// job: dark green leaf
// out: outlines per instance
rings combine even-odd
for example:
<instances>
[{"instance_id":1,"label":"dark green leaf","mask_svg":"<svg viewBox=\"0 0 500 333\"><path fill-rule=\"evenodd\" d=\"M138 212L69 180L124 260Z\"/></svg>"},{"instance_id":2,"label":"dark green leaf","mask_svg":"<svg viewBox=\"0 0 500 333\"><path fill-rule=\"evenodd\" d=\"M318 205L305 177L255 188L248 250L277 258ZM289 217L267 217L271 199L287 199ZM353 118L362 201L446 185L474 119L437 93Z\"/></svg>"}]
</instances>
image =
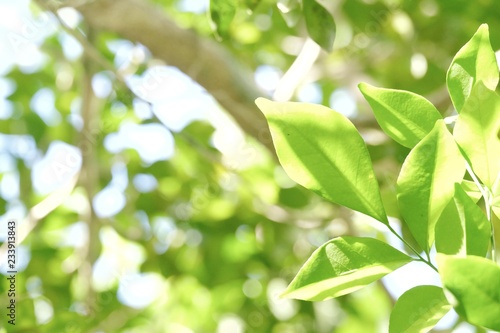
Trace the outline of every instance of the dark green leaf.
<instances>
[{"instance_id":1,"label":"dark green leaf","mask_svg":"<svg viewBox=\"0 0 500 333\"><path fill-rule=\"evenodd\" d=\"M321 5L315 0L303 0L303 12L308 33L311 38L326 51L331 52L333 48L333 45L336 33L336 27L332 15Z\"/></svg>"}]
</instances>

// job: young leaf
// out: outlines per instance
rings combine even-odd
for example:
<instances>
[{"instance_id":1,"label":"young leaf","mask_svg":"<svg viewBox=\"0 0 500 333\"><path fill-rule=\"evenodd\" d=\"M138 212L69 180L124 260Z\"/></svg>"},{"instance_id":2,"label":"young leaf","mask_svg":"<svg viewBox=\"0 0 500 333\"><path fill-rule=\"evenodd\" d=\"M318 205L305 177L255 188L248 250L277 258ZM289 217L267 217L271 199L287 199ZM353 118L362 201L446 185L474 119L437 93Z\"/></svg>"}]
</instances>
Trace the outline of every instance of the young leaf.
<instances>
[{"instance_id":1,"label":"young leaf","mask_svg":"<svg viewBox=\"0 0 500 333\"><path fill-rule=\"evenodd\" d=\"M255 102L265 115L267 119L280 162L289 176L299 184L317 193L328 200L358 211L368 215L387 225L387 217L382 202L377 181L375 177L372 164L365 143L352 123L344 116L324 106L304 103L282 102L273 102L263 98L259 98Z\"/></svg>"},{"instance_id":2,"label":"young leaf","mask_svg":"<svg viewBox=\"0 0 500 333\"><path fill-rule=\"evenodd\" d=\"M357 290L379 279L400 267L410 262L412 258L381 241L371 238L350 237L346 236L333 239L316 250L306 262L283 294L283 296L305 300L319 301L340 296Z\"/></svg>"},{"instance_id":3,"label":"young leaf","mask_svg":"<svg viewBox=\"0 0 500 333\"><path fill-rule=\"evenodd\" d=\"M474 256L461 257L438 254L437 259L440 274L444 287L448 292L446 296L457 312L461 316L469 322L473 324L485 327L496 331L500 331L500 266L487 259Z\"/></svg>"},{"instance_id":4,"label":"young leaf","mask_svg":"<svg viewBox=\"0 0 500 333\"><path fill-rule=\"evenodd\" d=\"M408 91L378 88L362 82L358 87L372 108L375 116L377 120L384 132L397 142L406 147L412 148L424 137L431 131L436 121L442 118L441 114L428 100L421 96Z\"/></svg>"},{"instance_id":5,"label":"young leaf","mask_svg":"<svg viewBox=\"0 0 500 333\"><path fill-rule=\"evenodd\" d=\"M452 61L447 73L447 87L456 110L460 113L463 106L476 82L482 80L488 89L495 90L499 80L499 69L496 60L495 54L490 44L488 26L483 23L479 28L470 41L461 48Z\"/></svg>"},{"instance_id":6,"label":"young leaf","mask_svg":"<svg viewBox=\"0 0 500 333\"><path fill-rule=\"evenodd\" d=\"M456 183L454 196L442 214L436 226L435 234L436 240L436 248L439 253L449 254L474 255L484 257L488 251L491 231L490 224L482 210L479 208L463 189L460 184Z\"/></svg>"},{"instance_id":7,"label":"young leaf","mask_svg":"<svg viewBox=\"0 0 500 333\"><path fill-rule=\"evenodd\" d=\"M389 333L421 333L430 331L439 321L452 307L448 302L445 296L442 288L436 286L426 285L422 285L413 288L407 291L398 299L390 316Z\"/></svg>"},{"instance_id":8,"label":"young leaf","mask_svg":"<svg viewBox=\"0 0 500 333\"><path fill-rule=\"evenodd\" d=\"M223 37L226 37L228 33L230 25L235 15L236 11L236 2L233 0L210 0L210 12L211 18L215 25L218 34Z\"/></svg>"},{"instance_id":9,"label":"young leaf","mask_svg":"<svg viewBox=\"0 0 500 333\"><path fill-rule=\"evenodd\" d=\"M480 80L473 88L470 95L457 119L453 134L457 142L471 163L472 169L482 182L491 189L500 172L500 97L493 91L488 89Z\"/></svg>"},{"instance_id":10,"label":"young leaf","mask_svg":"<svg viewBox=\"0 0 500 333\"><path fill-rule=\"evenodd\" d=\"M332 52L336 31L336 27L332 15L321 5L315 0L303 0L303 13L305 20L307 30L310 37L322 48L328 52Z\"/></svg>"},{"instance_id":11,"label":"young leaf","mask_svg":"<svg viewBox=\"0 0 500 333\"><path fill-rule=\"evenodd\" d=\"M440 215L454 194L454 182L461 182L465 171L464 161L452 136L447 129L443 120L438 120L429 134L419 142L406 158L397 181L398 201L402 215L419 246L427 253L434 240L434 228Z\"/></svg>"}]
</instances>

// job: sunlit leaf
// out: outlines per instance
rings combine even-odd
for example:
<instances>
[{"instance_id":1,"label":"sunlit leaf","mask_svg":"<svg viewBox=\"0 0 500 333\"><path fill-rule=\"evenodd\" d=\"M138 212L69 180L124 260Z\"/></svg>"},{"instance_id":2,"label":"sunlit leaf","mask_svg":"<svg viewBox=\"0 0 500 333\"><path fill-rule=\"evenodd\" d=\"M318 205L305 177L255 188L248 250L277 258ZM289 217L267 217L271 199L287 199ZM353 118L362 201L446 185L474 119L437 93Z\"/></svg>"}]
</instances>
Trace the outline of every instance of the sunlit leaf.
<instances>
[{"instance_id":1,"label":"sunlit leaf","mask_svg":"<svg viewBox=\"0 0 500 333\"><path fill-rule=\"evenodd\" d=\"M413 288L407 291L398 299L390 316L389 333L422 333L430 331L438 322L452 307L448 302L445 296L442 288L436 286L422 285Z\"/></svg>"},{"instance_id":2,"label":"sunlit leaf","mask_svg":"<svg viewBox=\"0 0 500 333\"><path fill-rule=\"evenodd\" d=\"M482 195L481 191L479 189L476 184L472 181L467 180L463 180L461 184L462 188L472 200L476 203L481 199Z\"/></svg>"},{"instance_id":3,"label":"sunlit leaf","mask_svg":"<svg viewBox=\"0 0 500 333\"><path fill-rule=\"evenodd\" d=\"M477 81L483 81L487 88L494 90L499 82L499 71L495 55L490 43L488 25L482 24L469 42L464 45L455 56L447 72L447 84L450 95L457 112L461 112L462 108L471 92L471 90Z\"/></svg>"},{"instance_id":4,"label":"sunlit leaf","mask_svg":"<svg viewBox=\"0 0 500 333\"><path fill-rule=\"evenodd\" d=\"M387 219L380 195L377 181L374 174L372 164L365 143L352 123L344 116L324 106L304 103L282 102L273 102L259 97L256 102L267 118L280 162L289 176L296 182L329 200L366 214L386 224Z\"/></svg>"},{"instance_id":5,"label":"sunlit leaf","mask_svg":"<svg viewBox=\"0 0 500 333\"><path fill-rule=\"evenodd\" d=\"M434 228L439 217L454 193L454 183L462 180L465 170L464 162L456 144L443 121L439 119L429 134L417 144L407 157L403 165L397 182L398 200L402 216L419 245L424 251L428 252L434 240Z\"/></svg>"},{"instance_id":6,"label":"sunlit leaf","mask_svg":"<svg viewBox=\"0 0 500 333\"><path fill-rule=\"evenodd\" d=\"M332 15L321 5L315 0L303 0L303 12L308 33L311 38L326 51L331 52L333 48L333 45L336 33L336 27Z\"/></svg>"},{"instance_id":7,"label":"sunlit leaf","mask_svg":"<svg viewBox=\"0 0 500 333\"><path fill-rule=\"evenodd\" d=\"M453 133L455 139L468 158L474 172L484 184L491 188L500 173L500 96L495 92L489 89L480 81L475 85L458 118Z\"/></svg>"},{"instance_id":8,"label":"sunlit leaf","mask_svg":"<svg viewBox=\"0 0 500 333\"><path fill-rule=\"evenodd\" d=\"M371 238L350 237L346 236L334 239L324 244L313 253L287 288L283 295L292 298L307 300L318 301L339 296L353 292L379 279L400 267L410 262L412 258L381 241Z\"/></svg>"},{"instance_id":9,"label":"sunlit leaf","mask_svg":"<svg viewBox=\"0 0 500 333\"><path fill-rule=\"evenodd\" d=\"M471 323L477 325L486 327L493 330L500 331L500 266L487 259L474 256L461 257L438 254L437 259L440 275L445 289L450 292L446 296L457 312L461 316Z\"/></svg>"},{"instance_id":10,"label":"sunlit leaf","mask_svg":"<svg viewBox=\"0 0 500 333\"><path fill-rule=\"evenodd\" d=\"M442 118L441 114L428 100L421 96L411 92L400 90L378 88L365 83L360 83L359 88L365 98L371 106L377 120L384 132L397 142L406 147L412 148L424 137L431 131L436 121Z\"/></svg>"},{"instance_id":11,"label":"sunlit leaf","mask_svg":"<svg viewBox=\"0 0 500 333\"><path fill-rule=\"evenodd\" d=\"M453 198L445 209L436 226L435 234L436 240L436 248L438 252L446 254L455 254L485 256L488 250L491 231L490 225L484 213L467 194L463 189L460 184L455 183L455 193Z\"/></svg>"}]
</instances>

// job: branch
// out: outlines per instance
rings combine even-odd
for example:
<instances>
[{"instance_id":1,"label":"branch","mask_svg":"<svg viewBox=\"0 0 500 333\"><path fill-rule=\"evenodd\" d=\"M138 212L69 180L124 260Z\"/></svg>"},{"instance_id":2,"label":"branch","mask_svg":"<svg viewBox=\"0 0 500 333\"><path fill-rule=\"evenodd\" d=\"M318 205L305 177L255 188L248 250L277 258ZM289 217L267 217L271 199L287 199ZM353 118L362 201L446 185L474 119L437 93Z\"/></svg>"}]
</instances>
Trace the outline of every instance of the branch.
<instances>
[{"instance_id":1,"label":"branch","mask_svg":"<svg viewBox=\"0 0 500 333\"><path fill-rule=\"evenodd\" d=\"M266 120L254 103L255 98L266 95L258 89L253 81L250 71L242 67L238 60L215 42L207 38L198 36L194 31L181 28L163 13L163 9L145 0L95 0L91 1L65 2L64 5L73 5L83 16L86 22L92 29L106 31L115 33L126 39L140 43L148 48L153 56L164 61L169 65L177 67L206 89L233 118L245 132L255 138L270 150L274 154L274 149ZM45 1L45 6L55 10L58 6L55 2Z\"/></svg>"},{"instance_id":2,"label":"branch","mask_svg":"<svg viewBox=\"0 0 500 333\"><path fill-rule=\"evenodd\" d=\"M97 98L94 94L92 86L92 77L94 74L96 65L90 57L85 55L82 61L83 68L82 85L82 102L81 109L83 121L83 128L80 134L80 149L82 153L82 164L80 178L80 183L85 190L88 208L81 216L82 220L86 223L88 230L88 240L85 246L82 250L83 261L79 269L79 274L82 282L87 284L82 286L86 294L86 302L89 313L93 313L96 302L96 296L91 284L92 278L92 269L93 265L98 258L101 250L101 244L99 240L100 222L96 216L92 204L92 200L97 191L97 187L99 183L99 162L97 159L97 153L95 145L89 138L95 132L99 117L99 107ZM87 34L90 42L93 40L93 32L90 27Z\"/></svg>"}]
</instances>

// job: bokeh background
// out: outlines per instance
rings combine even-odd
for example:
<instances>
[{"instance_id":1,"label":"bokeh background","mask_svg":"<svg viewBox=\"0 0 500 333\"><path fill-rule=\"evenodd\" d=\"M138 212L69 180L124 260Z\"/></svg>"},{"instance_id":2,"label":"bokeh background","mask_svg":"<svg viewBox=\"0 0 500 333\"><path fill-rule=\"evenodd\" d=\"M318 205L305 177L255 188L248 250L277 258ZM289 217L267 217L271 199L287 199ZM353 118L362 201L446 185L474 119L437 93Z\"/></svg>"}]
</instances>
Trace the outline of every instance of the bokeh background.
<instances>
[{"instance_id":1,"label":"bokeh background","mask_svg":"<svg viewBox=\"0 0 500 333\"><path fill-rule=\"evenodd\" d=\"M494 51L500 48L500 7L495 0L466 1L422 0L348 0L320 1L334 17L337 29L333 52L327 53L308 38L298 0L239 0L235 17L223 37L216 33L209 16L209 0L80 0L56 1L0 0L0 241L5 241L7 220L15 219L18 223L17 323L9 326L2 310L0 332L115 332L230 333L387 332L388 315L397 296L417 284L440 284L435 274L423 265L413 263L362 290L333 300L315 303L278 298L313 249L337 235L362 235L380 238L403 250L402 245L368 217L327 202L292 182L277 162L264 118L252 102L258 96L324 104L349 117L361 132L369 149L392 225L406 235L406 229L399 224L394 183L408 150L385 137L356 87L360 82L413 91L428 97L446 117L454 114L445 86L445 73L453 56L482 23L488 23ZM437 327L434 332L485 332L464 323L452 311ZM0 282L0 305L7 304L7 280Z\"/></svg>"}]
</instances>

